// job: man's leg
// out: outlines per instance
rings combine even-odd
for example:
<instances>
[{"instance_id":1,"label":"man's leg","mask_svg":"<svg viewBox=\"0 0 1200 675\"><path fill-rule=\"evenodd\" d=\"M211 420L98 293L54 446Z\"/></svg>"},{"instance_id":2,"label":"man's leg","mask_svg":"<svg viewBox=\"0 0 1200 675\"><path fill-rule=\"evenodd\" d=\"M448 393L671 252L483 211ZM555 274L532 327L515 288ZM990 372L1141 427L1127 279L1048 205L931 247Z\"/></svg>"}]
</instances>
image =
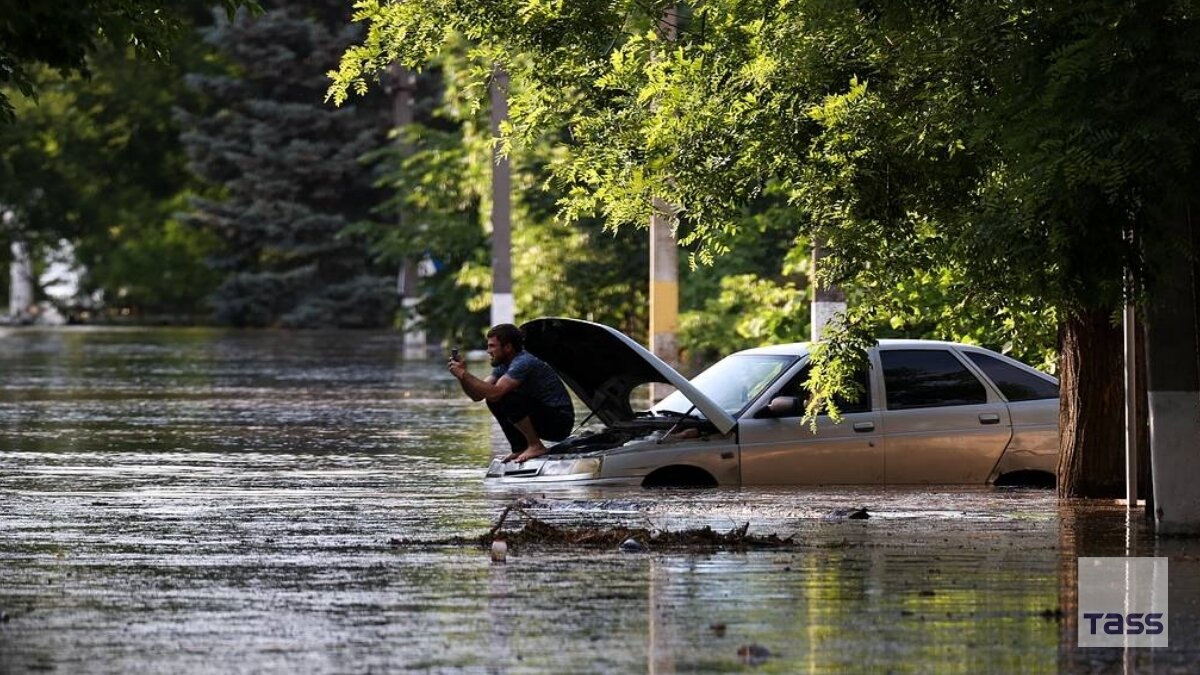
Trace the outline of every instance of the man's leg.
<instances>
[{"instance_id":1,"label":"man's leg","mask_svg":"<svg viewBox=\"0 0 1200 675\"><path fill-rule=\"evenodd\" d=\"M500 403L487 402L488 407L502 430L510 446L510 453L502 461L507 462L516 458L528 445L524 435L509 419L506 407Z\"/></svg>"},{"instance_id":2,"label":"man's leg","mask_svg":"<svg viewBox=\"0 0 1200 675\"><path fill-rule=\"evenodd\" d=\"M514 452L502 460L506 462L514 460L520 462L542 455L548 451L543 444L531 419L531 413L538 405L521 391L511 391L498 401L488 404L504 430Z\"/></svg>"},{"instance_id":3,"label":"man's leg","mask_svg":"<svg viewBox=\"0 0 1200 675\"><path fill-rule=\"evenodd\" d=\"M517 457L515 461L522 462L543 455L549 452L541 439L561 440L567 437L574 426L574 416L568 411L551 409L536 401L531 401L529 407L529 415L517 425L529 442L529 447Z\"/></svg>"},{"instance_id":4,"label":"man's leg","mask_svg":"<svg viewBox=\"0 0 1200 675\"><path fill-rule=\"evenodd\" d=\"M569 415L561 414L547 408L518 390L511 391L495 403L489 402L489 408L500 422L513 449L513 453L503 460L522 462L546 454L548 450L541 439L540 429L544 430L548 437L562 439L568 434L573 422ZM513 429L514 433L509 434L509 428Z\"/></svg>"},{"instance_id":5,"label":"man's leg","mask_svg":"<svg viewBox=\"0 0 1200 675\"><path fill-rule=\"evenodd\" d=\"M532 419L528 415L513 423L516 427L523 435L527 443L527 447L515 459L518 463L526 461L533 458L547 454L549 452L541 440L536 430Z\"/></svg>"}]
</instances>

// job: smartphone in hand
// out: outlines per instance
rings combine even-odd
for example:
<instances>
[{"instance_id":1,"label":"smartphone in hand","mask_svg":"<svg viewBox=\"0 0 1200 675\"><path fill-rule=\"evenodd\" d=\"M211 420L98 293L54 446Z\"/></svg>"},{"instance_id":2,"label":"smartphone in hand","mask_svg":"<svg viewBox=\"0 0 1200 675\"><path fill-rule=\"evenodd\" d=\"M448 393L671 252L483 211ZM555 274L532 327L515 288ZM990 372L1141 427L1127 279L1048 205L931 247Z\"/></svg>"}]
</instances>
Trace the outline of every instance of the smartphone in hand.
<instances>
[{"instance_id":1,"label":"smartphone in hand","mask_svg":"<svg viewBox=\"0 0 1200 675\"><path fill-rule=\"evenodd\" d=\"M453 348L451 351L451 360L458 362L462 360L460 357L459 349Z\"/></svg>"}]
</instances>

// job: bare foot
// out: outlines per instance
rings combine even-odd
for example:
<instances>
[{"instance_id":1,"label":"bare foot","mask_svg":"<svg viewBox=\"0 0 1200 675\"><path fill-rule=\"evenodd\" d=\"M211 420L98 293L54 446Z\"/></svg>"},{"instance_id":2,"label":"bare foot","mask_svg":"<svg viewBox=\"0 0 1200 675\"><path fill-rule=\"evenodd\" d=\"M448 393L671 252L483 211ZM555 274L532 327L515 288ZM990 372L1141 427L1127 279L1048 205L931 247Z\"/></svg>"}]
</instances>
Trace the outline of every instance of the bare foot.
<instances>
[{"instance_id":1,"label":"bare foot","mask_svg":"<svg viewBox=\"0 0 1200 675\"><path fill-rule=\"evenodd\" d=\"M528 460L547 454L549 451L544 445L540 444L536 445L532 445L525 449L515 460L518 463L522 463Z\"/></svg>"},{"instance_id":2,"label":"bare foot","mask_svg":"<svg viewBox=\"0 0 1200 675\"><path fill-rule=\"evenodd\" d=\"M513 452L501 459L501 463L507 463L512 461L518 457L520 453Z\"/></svg>"}]
</instances>

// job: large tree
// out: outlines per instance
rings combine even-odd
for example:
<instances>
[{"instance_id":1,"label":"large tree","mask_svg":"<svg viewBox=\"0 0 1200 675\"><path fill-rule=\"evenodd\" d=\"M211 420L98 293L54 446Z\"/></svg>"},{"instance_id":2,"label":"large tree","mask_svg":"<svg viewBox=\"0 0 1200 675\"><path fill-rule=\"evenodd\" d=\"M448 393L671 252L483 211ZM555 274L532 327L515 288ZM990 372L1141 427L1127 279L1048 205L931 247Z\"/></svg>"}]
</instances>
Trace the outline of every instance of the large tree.
<instances>
[{"instance_id":1,"label":"large tree","mask_svg":"<svg viewBox=\"0 0 1200 675\"><path fill-rule=\"evenodd\" d=\"M940 279L948 301L997 318L1012 339L1048 333L1039 325L1050 311L1060 323L1064 385L1061 420L1063 495L1107 495L1115 491L1120 416L1113 393L1118 353L1110 318L1123 301L1125 269L1141 281L1148 272L1127 232L1153 243L1162 237L1156 213L1195 185L1195 158L1200 136L1194 102L1200 92L1200 32L1195 1L1086 0L1064 4L1019 0L913 3L900 0L779 0L699 2L680 13L677 41L665 47L658 22L669 2L544 3L426 0L399 3L361 0L356 18L369 26L364 43L346 51L330 92L339 102L394 58L419 67L456 31L469 35L525 86L512 105L513 135L520 140L551 124L569 127L573 150L555 173L570 188L563 208L569 217L599 212L614 226L646 223L656 195L679 207L681 238L703 261L725 252L736 239L738 215L770 185L783 191L801 215L799 229L829 246L823 281L856 289L857 301L817 357L813 375L818 407L839 390L879 327L912 312L913 279ZM569 99L556 95L569 86L581 94Z\"/></svg>"},{"instance_id":2,"label":"large tree","mask_svg":"<svg viewBox=\"0 0 1200 675\"><path fill-rule=\"evenodd\" d=\"M322 104L325 85L322 76L358 31L347 23L343 4L332 0L303 3L263 3L267 11L257 17L241 11L232 21L220 17L206 37L232 65L228 73L193 75L192 82L212 103L202 110L180 113L187 130L182 137L197 174L223 191L222 197L198 200L190 222L218 235L227 245L211 259L225 277L212 299L218 322L241 326L330 327L378 327L392 324L396 301L393 276L373 263L366 241L343 233L351 224L367 218L383 197L360 158L385 144L390 119L388 102L380 92L336 111Z\"/></svg>"}]
</instances>

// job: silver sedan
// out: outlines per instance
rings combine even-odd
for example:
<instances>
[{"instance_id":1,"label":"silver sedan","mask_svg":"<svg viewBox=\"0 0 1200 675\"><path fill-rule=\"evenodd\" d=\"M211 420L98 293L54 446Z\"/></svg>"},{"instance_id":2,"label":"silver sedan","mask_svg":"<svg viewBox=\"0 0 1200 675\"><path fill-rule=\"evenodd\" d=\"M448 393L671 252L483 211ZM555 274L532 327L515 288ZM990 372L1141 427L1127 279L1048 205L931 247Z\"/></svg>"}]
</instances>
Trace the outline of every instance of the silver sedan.
<instances>
[{"instance_id":1,"label":"silver sedan","mask_svg":"<svg viewBox=\"0 0 1200 675\"><path fill-rule=\"evenodd\" d=\"M1052 377L1005 356L972 345L920 340L882 340L869 353L870 369L857 375L861 394L856 401L840 401L841 423L819 416L815 432L801 420L809 367L807 342L752 349L730 355L690 381L627 336L605 325L554 317L525 323L526 349L549 364L591 412L579 431L553 446L549 455L520 464L492 461L486 481L499 484L565 483L664 486L847 484L1054 484L1057 461L1058 382ZM635 388L654 382L672 385L676 391L648 410L635 411L629 397Z\"/></svg>"}]
</instances>

